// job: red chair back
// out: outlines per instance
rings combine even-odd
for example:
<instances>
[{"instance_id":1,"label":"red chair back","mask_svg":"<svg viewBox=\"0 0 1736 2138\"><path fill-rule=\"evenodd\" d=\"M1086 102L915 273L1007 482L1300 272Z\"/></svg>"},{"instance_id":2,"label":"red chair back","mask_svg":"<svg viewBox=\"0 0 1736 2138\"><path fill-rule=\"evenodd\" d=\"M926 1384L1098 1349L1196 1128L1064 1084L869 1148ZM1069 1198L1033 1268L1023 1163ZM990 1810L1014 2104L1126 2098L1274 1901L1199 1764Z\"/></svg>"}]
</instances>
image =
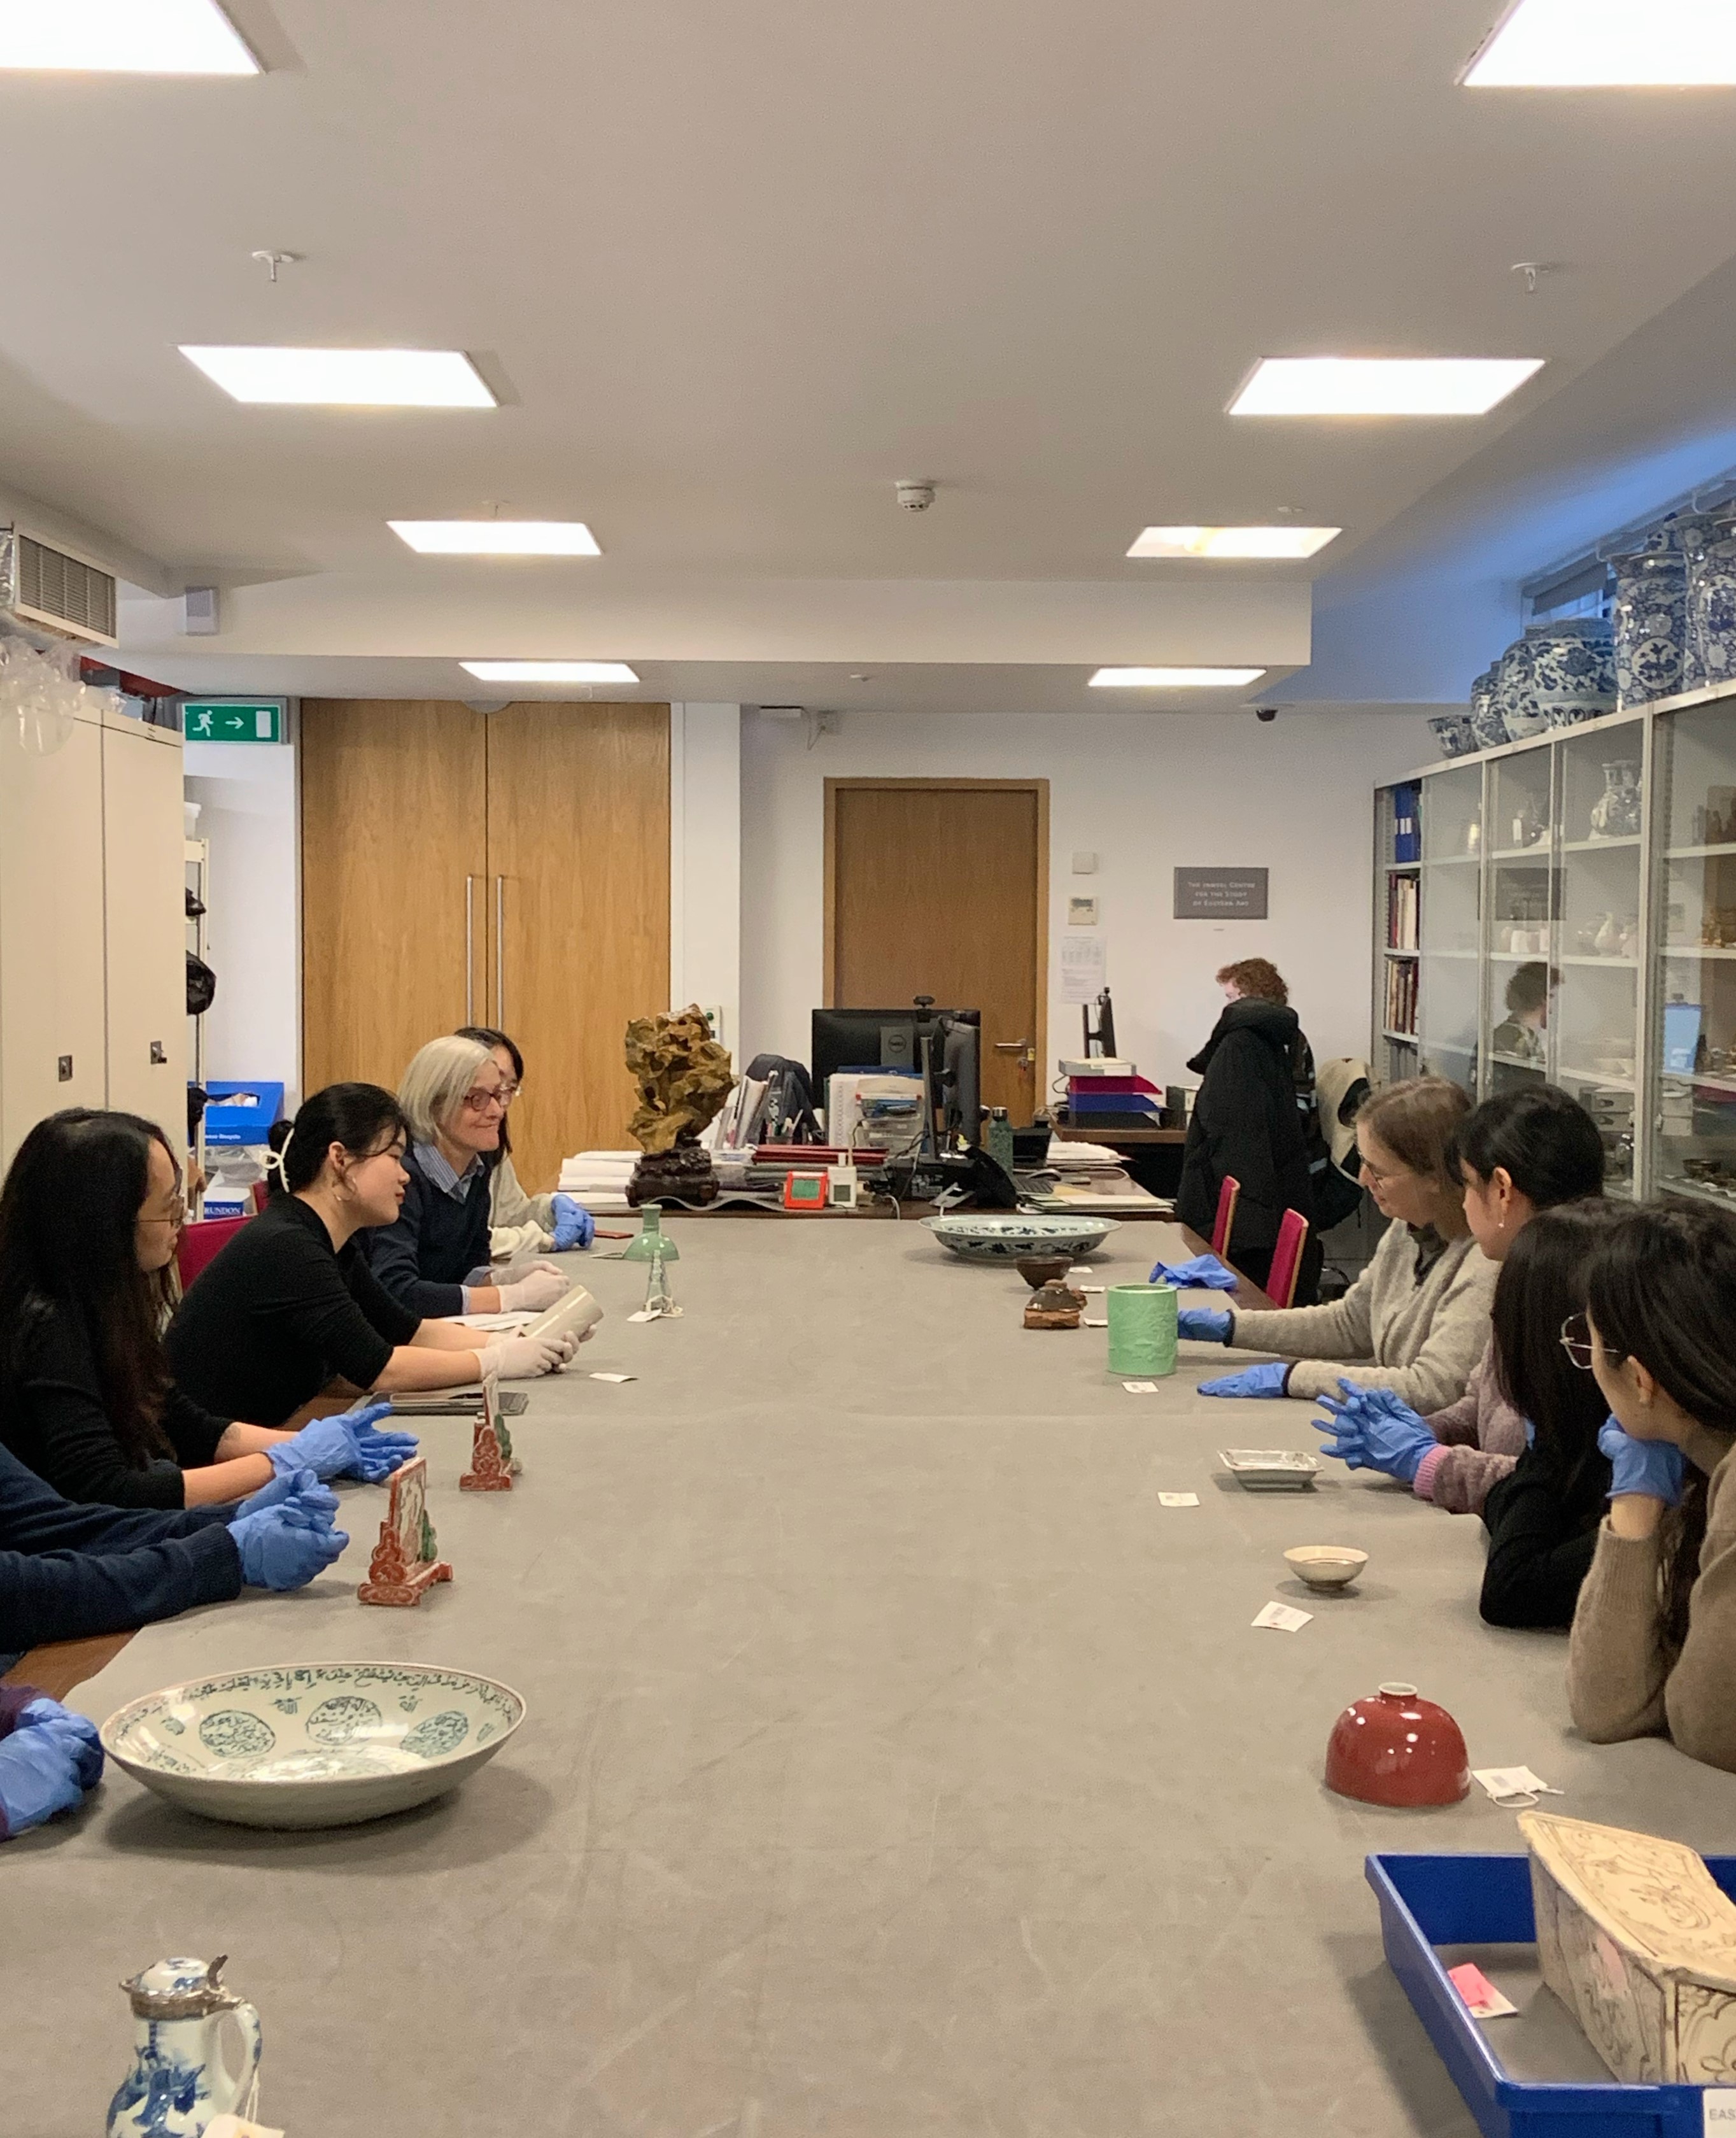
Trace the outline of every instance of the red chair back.
<instances>
[{"instance_id":1,"label":"red chair back","mask_svg":"<svg viewBox=\"0 0 1736 2138\"><path fill-rule=\"evenodd\" d=\"M1286 1209L1281 1220L1265 1288L1276 1306L1285 1309L1293 1305L1304 1247L1310 1231L1308 1219L1294 1209Z\"/></svg>"},{"instance_id":2,"label":"red chair back","mask_svg":"<svg viewBox=\"0 0 1736 2138\"><path fill-rule=\"evenodd\" d=\"M1233 1228L1234 1215L1240 1190L1240 1183L1235 1177L1226 1175L1222 1184L1211 1242L1212 1252L1222 1259L1226 1259Z\"/></svg>"},{"instance_id":3,"label":"red chair back","mask_svg":"<svg viewBox=\"0 0 1736 2138\"><path fill-rule=\"evenodd\" d=\"M178 1269L183 1294L221 1249L251 1220L245 1217L196 1221L183 1226L176 1251Z\"/></svg>"}]
</instances>

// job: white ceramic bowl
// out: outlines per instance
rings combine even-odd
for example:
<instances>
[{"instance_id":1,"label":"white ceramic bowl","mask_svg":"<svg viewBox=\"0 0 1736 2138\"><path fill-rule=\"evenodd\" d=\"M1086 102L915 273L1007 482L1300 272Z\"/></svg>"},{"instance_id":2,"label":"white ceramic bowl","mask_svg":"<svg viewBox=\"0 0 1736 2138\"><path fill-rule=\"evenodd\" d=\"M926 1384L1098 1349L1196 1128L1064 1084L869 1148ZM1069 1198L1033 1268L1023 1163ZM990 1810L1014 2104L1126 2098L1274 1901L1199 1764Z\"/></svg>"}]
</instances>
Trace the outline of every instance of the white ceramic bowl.
<instances>
[{"instance_id":1,"label":"white ceramic bowl","mask_svg":"<svg viewBox=\"0 0 1736 2138\"><path fill-rule=\"evenodd\" d=\"M523 1721L525 1703L513 1690L475 1673L414 1663L334 1662L254 1669L189 1682L147 1695L115 1711L101 1726L105 1751L134 1779L170 1801L214 1819L272 1828L310 1828L366 1821L427 1801L451 1789L493 1757Z\"/></svg>"},{"instance_id":2,"label":"white ceramic bowl","mask_svg":"<svg viewBox=\"0 0 1736 2138\"><path fill-rule=\"evenodd\" d=\"M1364 1571L1370 1555L1355 1548L1329 1545L1309 1545L1287 1550L1283 1557L1294 1573L1313 1589L1332 1591L1348 1586Z\"/></svg>"},{"instance_id":3,"label":"white ceramic bowl","mask_svg":"<svg viewBox=\"0 0 1736 2138\"><path fill-rule=\"evenodd\" d=\"M1119 1224L1119 1220L1059 1214L990 1212L949 1213L926 1218L920 1222L944 1247L966 1261L1011 1264L1023 1257L1042 1254L1065 1254L1077 1259L1093 1252Z\"/></svg>"}]
</instances>

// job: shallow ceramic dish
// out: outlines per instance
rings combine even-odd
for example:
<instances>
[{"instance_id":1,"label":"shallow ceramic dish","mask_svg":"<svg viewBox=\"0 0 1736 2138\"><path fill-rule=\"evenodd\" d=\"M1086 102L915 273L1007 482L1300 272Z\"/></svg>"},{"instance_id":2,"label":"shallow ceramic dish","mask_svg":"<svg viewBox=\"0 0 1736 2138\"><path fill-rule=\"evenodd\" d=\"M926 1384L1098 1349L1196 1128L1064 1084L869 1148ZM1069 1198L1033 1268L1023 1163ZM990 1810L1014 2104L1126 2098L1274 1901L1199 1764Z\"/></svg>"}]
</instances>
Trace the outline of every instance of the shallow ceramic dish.
<instances>
[{"instance_id":1,"label":"shallow ceramic dish","mask_svg":"<svg viewBox=\"0 0 1736 2138\"><path fill-rule=\"evenodd\" d=\"M1246 1490L1300 1491L1312 1488L1316 1476L1324 1467L1316 1456L1293 1450L1264 1450L1234 1448L1219 1451L1220 1461Z\"/></svg>"},{"instance_id":2,"label":"shallow ceramic dish","mask_svg":"<svg viewBox=\"0 0 1736 2138\"><path fill-rule=\"evenodd\" d=\"M1370 1555L1355 1548L1326 1545L1310 1545L1288 1549L1283 1557L1294 1573L1311 1588L1327 1591L1343 1589L1355 1581L1365 1569Z\"/></svg>"},{"instance_id":3,"label":"shallow ceramic dish","mask_svg":"<svg viewBox=\"0 0 1736 2138\"><path fill-rule=\"evenodd\" d=\"M944 1247L966 1261L1008 1264L1038 1254L1084 1258L1119 1227L1119 1221L1091 1217L1036 1213L989 1212L950 1213L924 1218L921 1223Z\"/></svg>"},{"instance_id":4,"label":"shallow ceramic dish","mask_svg":"<svg viewBox=\"0 0 1736 2138\"><path fill-rule=\"evenodd\" d=\"M522 1721L525 1705L516 1691L477 1674L413 1663L336 1662L256 1669L195 1681L147 1695L115 1711L101 1726L103 1748L133 1778L173 1803L214 1819L271 1828L301 1829L357 1823L395 1813L444 1794L491 1759Z\"/></svg>"}]
</instances>

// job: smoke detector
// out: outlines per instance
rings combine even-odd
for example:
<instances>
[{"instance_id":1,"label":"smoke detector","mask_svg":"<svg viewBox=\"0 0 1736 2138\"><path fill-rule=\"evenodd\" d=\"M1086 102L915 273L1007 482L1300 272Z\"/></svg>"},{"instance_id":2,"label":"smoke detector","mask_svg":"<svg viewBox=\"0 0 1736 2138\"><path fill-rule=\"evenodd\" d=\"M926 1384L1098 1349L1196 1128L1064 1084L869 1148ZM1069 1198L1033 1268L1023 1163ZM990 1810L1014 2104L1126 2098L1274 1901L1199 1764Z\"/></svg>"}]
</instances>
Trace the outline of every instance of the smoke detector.
<instances>
[{"instance_id":1,"label":"smoke detector","mask_svg":"<svg viewBox=\"0 0 1736 2138\"><path fill-rule=\"evenodd\" d=\"M914 513L924 512L932 506L935 497L935 486L931 481L904 479L896 481L895 487L898 503L904 510Z\"/></svg>"}]
</instances>

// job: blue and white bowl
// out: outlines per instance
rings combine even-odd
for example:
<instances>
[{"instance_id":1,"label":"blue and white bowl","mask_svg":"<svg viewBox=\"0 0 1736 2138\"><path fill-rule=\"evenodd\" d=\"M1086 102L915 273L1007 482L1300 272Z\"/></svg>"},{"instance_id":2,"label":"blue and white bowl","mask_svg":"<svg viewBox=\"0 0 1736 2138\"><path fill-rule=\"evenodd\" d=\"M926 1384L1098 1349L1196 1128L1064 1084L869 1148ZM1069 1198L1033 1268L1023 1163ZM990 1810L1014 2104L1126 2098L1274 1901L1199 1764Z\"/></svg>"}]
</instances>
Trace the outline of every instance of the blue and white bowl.
<instances>
[{"instance_id":1,"label":"blue and white bowl","mask_svg":"<svg viewBox=\"0 0 1736 2138\"><path fill-rule=\"evenodd\" d=\"M1470 714L1456 711L1429 718L1428 724L1446 759L1454 759L1473 752L1478 746Z\"/></svg>"},{"instance_id":2,"label":"blue and white bowl","mask_svg":"<svg viewBox=\"0 0 1736 2138\"><path fill-rule=\"evenodd\" d=\"M1092 1252L1119 1225L1117 1220L1056 1213L951 1213L924 1218L921 1223L947 1250L968 1262L1011 1264L1025 1256L1065 1253L1077 1259Z\"/></svg>"},{"instance_id":3,"label":"blue and white bowl","mask_svg":"<svg viewBox=\"0 0 1736 2138\"><path fill-rule=\"evenodd\" d=\"M511 1688L474 1673L412 1662L334 1662L253 1669L193 1682L144 1696L115 1711L101 1726L101 1741L110 1757L141 1784L173 1803L214 1819L269 1828L305 1829L362 1822L399 1811L446 1794L495 1756L523 1721L525 1703Z\"/></svg>"}]
</instances>

